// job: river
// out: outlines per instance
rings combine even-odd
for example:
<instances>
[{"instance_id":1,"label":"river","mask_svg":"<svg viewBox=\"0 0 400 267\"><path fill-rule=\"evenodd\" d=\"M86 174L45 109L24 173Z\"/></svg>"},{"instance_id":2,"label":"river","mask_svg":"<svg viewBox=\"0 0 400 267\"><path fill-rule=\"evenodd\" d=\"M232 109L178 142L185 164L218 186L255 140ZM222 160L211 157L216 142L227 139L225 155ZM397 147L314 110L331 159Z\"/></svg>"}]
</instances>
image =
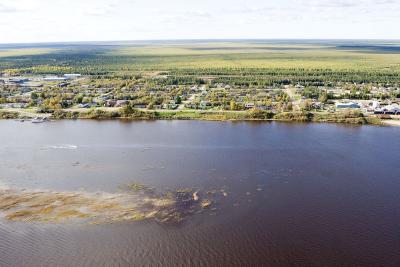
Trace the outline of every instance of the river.
<instances>
[{"instance_id":1,"label":"river","mask_svg":"<svg viewBox=\"0 0 400 267\"><path fill-rule=\"evenodd\" d=\"M118 194L124 185L135 183L151 187L158 192L166 192L189 187L205 197L209 191L214 193L212 207L193 213L186 213L179 223L163 223L153 219L136 221L125 220L111 223L88 224L83 222L44 222L39 220L15 221L7 219L5 209L0 214L0 266L328 266L400 266L400 130L390 127L258 122L147 121L141 122L107 121L58 121L39 124L2 120L0 124L0 186L21 191L40 190L44 192L74 192Z\"/></svg>"}]
</instances>

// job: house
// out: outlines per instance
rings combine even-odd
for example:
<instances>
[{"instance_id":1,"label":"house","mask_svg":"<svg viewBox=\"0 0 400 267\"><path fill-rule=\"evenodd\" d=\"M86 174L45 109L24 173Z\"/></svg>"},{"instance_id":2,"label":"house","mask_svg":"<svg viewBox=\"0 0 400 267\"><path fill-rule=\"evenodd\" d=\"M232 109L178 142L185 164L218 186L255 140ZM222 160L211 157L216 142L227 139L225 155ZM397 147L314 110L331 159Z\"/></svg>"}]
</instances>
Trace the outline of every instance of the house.
<instances>
[{"instance_id":1,"label":"house","mask_svg":"<svg viewBox=\"0 0 400 267\"><path fill-rule=\"evenodd\" d=\"M6 103L4 104L0 104L0 108L23 108L27 107L27 104L25 103Z\"/></svg>"},{"instance_id":2,"label":"house","mask_svg":"<svg viewBox=\"0 0 400 267\"><path fill-rule=\"evenodd\" d=\"M142 104L141 104L134 105L134 108L139 109L143 109L147 108L147 105Z\"/></svg>"},{"instance_id":3,"label":"house","mask_svg":"<svg viewBox=\"0 0 400 267\"><path fill-rule=\"evenodd\" d=\"M53 77L46 77L42 80L49 82L64 81L65 81L69 78L63 77L59 77L55 76Z\"/></svg>"},{"instance_id":4,"label":"house","mask_svg":"<svg viewBox=\"0 0 400 267\"><path fill-rule=\"evenodd\" d=\"M20 85L20 87L33 87L38 88L43 86L43 84L38 82L34 82L28 81L30 82L26 82L18 85Z\"/></svg>"},{"instance_id":5,"label":"house","mask_svg":"<svg viewBox=\"0 0 400 267\"><path fill-rule=\"evenodd\" d=\"M245 106L246 109L251 109L255 107L255 104L252 102L248 103L246 103Z\"/></svg>"},{"instance_id":6,"label":"house","mask_svg":"<svg viewBox=\"0 0 400 267\"><path fill-rule=\"evenodd\" d=\"M372 101L371 105L370 103L371 108L375 110L376 109L380 108L380 103L377 101Z\"/></svg>"},{"instance_id":7,"label":"house","mask_svg":"<svg viewBox=\"0 0 400 267\"><path fill-rule=\"evenodd\" d=\"M33 91L32 88L28 87L21 87L20 90L21 93L24 94L28 93Z\"/></svg>"},{"instance_id":8,"label":"house","mask_svg":"<svg viewBox=\"0 0 400 267\"><path fill-rule=\"evenodd\" d=\"M128 104L128 101L126 100L117 100L115 106L116 107L121 107Z\"/></svg>"},{"instance_id":9,"label":"house","mask_svg":"<svg viewBox=\"0 0 400 267\"><path fill-rule=\"evenodd\" d=\"M9 78L9 83L17 84L21 84L29 81L29 79L27 78L11 78L10 80Z\"/></svg>"},{"instance_id":10,"label":"house","mask_svg":"<svg viewBox=\"0 0 400 267\"><path fill-rule=\"evenodd\" d=\"M64 108L68 108L72 106L73 105L73 101L71 100L64 100L62 101L61 102L61 106Z\"/></svg>"},{"instance_id":11,"label":"house","mask_svg":"<svg viewBox=\"0 0 400 267\"><path fill-rule=\"evenodd\" d=\"M167 104L163 104L162 107L164 109L174 109L178 108L178 105L174 102L176 101L171 101Z\"/></svg>"},{"instance_id":12,"label":"house","mask_svg":"<svg viewBox=\"0 0 400 267\"><path fill-rule=\"evenodd\" d=\"M108 100L112 97L109 95L104 95L100 96L100 100L101 99L104 101Z\"/></svg>"},{"instance_id":13,"label":"house","mask_svg":"<svg viewBox=\"0 0 400 267\"><path fill-rule=\"evenodd\" d=\"M325 105L323 104L325 103L319 102L313 102L312 105L313 109L323 110Z\"/></svg>"},{"instance_id":14,"label":"house","mask_svg":"<svg viewBox=\"0 0 400 267\"><path fill-rule=\"evenodd\" d=\"M84 104L80 104L79 103L78 108L90 108L93 106L89 103L82 103Z\"/></svg>"},{"instance_id":15,"label":"house","mask_svg":"<svg viewBox=\"0 0 400 267\"><path fill-rule=\"evenodd\" d=\"M213 107L211 106L213 105L209 102L207 101L201 101L199 105L200 110L201 109L205 109Z\"/></svg>"},{"instance_id":16,"label":"house","mask_svg":"<svg viewBox=\"0 0 400 267\"><path fill-rule=\"evenodd\" d=\"M81 77L81 74L64 74L64 77L68 79L75 79Z\"/></svg>"},{"instance_id":17,"label":"house","mask_svg":"<svg viewBox=\"0 0 400 267\"><path fill-rule=\"evenodd\" d=\"M374 112L378 110L379 108L380 110L380 103L377 101L373 101L371 102L366 106L365 110L368 112Z\"/></svg>"},{"instance_id":18,"label":"house","mask_svg":"<svg viewBox=\"0 0 400 267\"><path fill-rule=\"evenodd\" d=\"M373 113L378 114L387 114L400 115L400 106L397 104L391 104L378 109Z\"/></svg>"},{"instance_id":19,"label":"house","mask_svg":"<svg viewBox=\"0 0 400 267\"><path fill-rule=\"evenodd\" d=\"M68 86L70 83L66 82L61 82L63 83L59 83L58 86L59 88L63 88Z\"/></svg>"},{"instance_id":20,"label":"house","mask_svg":"<svg viewBox=\"0 0 400 267\"><path fill-rule=\"evenodd\" d=\"M115 100L108 100L105 102L105 106L108 107L114 107L116 105L117 101Z\"/></svg>"},{"instance_id":21,"label":"house","mask_svg":"<svg viewBox=\"0 0 400 267\"><path fill-rule=\"evenodd\" d=\"M336 110L337 109L359 109L360 107L360 105L356 103L350 102L348 103L335 103Z\"/></svg>"},{"instance_id":22,"label":"house","mask_svg":"<svg viewBox=\"0 0 400 267\"><path fill-rule=\"evenodd\" d=\"M257 108L261 110L270 110L273 108L271 106L263 105L258 105Z\"/></svg>"},{"instance_id":23,"label":"house","mask_svg":"<svg viewBox=\"0 0 400 267\"><path fill-rule=\"evenodd\" d=\"M194 103L186 103L185 106L185 108L194 109L198 108L196 107L198 106Z\"/></svg>"}]
</instances>

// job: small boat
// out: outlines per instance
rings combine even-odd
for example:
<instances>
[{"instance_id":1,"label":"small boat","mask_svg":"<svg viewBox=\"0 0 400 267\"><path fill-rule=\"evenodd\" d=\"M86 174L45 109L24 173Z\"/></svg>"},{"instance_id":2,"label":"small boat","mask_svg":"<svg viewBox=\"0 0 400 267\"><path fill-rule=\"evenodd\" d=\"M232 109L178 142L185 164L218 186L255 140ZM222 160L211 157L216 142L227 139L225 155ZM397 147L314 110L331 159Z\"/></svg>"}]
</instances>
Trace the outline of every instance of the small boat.
<instances>
[{"instance_id":1,"label":"small boat","mask_svg":"<svg viewBox=\"0 0 400 267\"><path fill-rule=\"evenodd\" d=\"M33 123L42 123L46 121L46 118L38 117L37 117L33 119L32 122Z\"/></svg>"}]
</instances>

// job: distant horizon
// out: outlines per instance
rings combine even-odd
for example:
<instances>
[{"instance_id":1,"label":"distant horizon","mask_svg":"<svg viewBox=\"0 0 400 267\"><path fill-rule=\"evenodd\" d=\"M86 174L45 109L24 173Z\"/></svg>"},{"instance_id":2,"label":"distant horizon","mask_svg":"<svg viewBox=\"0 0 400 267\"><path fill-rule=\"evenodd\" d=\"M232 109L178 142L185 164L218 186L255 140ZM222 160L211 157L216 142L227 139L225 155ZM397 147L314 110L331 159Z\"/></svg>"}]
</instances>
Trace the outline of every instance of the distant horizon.
<instances>
[{"instance_id":1,"label":"distant horizon","mask_svg":"<svg viewBox=\"0 0 400 267\"><path fill-rule=\"evenodd\" d=\"M177 38L175 39L144 39L110 40L79 40L71 41L67 40L55 41L50 41L22 42L0 42L0 45L30 45L53 44L91 44L100 43L104 44L131 43L160 43L166 42L170 43L179 42L200 42L204 43L211 42L209 43L224 42L236 42L259 41L272 41L276 42L293 41L303 41L308 42L312 41L319 42L331 41L348 42L356 41L363 42L375 41L380 42L400 42L400 38L225 38L221 39L203 38L193 39Z\"/></svg>"}]
</instances>

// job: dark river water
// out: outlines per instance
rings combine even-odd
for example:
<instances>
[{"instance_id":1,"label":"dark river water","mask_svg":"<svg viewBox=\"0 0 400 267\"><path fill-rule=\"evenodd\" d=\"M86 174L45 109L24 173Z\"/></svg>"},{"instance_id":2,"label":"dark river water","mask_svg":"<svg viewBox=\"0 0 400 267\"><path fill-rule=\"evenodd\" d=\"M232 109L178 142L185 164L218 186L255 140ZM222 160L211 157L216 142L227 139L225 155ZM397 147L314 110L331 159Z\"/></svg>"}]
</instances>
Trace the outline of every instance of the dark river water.
<instances>
[{"instance_id":1,"label":"dark river water","mask_svg":"<svg viewBox=\"0 0 400 267\"><path fill-rule=\"evenodd\" d=\"M200 190L223 189L227 194L215 203L216 210L186 217L184 222L176 225L165 225L153 221L127 222L99 225L43 223L35 222L9 222L3 216L0 220L0 266L400 266L400 128L322 124L252 123L178 121L138 122L103 121L62 121L38 124L28 122L0 121L0 185L28 189L43 189L59 191L116 192L119 186L129 183L142 183L161 191L180 188L195 188Z\"/></svg>"}]
</instances>

